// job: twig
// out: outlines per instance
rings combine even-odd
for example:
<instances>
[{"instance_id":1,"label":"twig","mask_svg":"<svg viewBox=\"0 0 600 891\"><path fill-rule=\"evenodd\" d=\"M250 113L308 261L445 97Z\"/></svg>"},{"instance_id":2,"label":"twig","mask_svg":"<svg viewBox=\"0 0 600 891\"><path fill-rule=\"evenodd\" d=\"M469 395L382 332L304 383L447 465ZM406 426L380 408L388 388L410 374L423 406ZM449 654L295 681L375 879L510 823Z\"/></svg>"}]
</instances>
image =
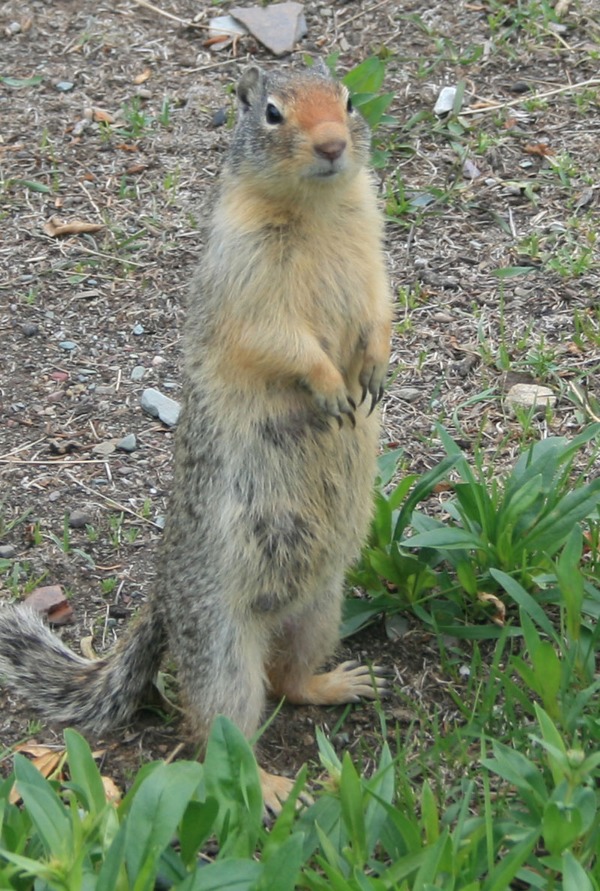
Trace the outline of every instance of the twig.
<instances>
[{"instance_id":1,"label":"twig","mask_svg":"<svg viewBox=\"0 0 600 891\"><path fill-rule=\"evenodd\" d=\"M45 441L45 437L43 437L31 443L26 443L13 449L6 453L0 456L0 461L4 461L12 455L16 454L21 451L29 449L42 442Z\"/></svg>"},{"instance_id":2,"label":"twig","mask_svg":"<svg viewBox=\"0 0 600 891\"><path fill-rule=\"evenodd\" d=\"M540 93L537 93L517 99L512 99L504 102L492 104L484 107L470 108L465 109L460 112L461 116L474 114L501 109L511 106L525 103L525 102L548 98L552 96L573 91L594 85L600 85L600 78L594 77L582 82L571 84Z\"/></svg>"},{"instance_id":3,"label":"twig","mask_svg":"<svg viewBox=\"0 0 600 891\"><path fill-rule=\"evenodd\" d=\"M99 497L103 499L113 507L119 510L127 513L143 522L156 528L162 531L162 527L158 524L140 514L131 508L105 495L101 492L93 489L71 474L67 472L67 476L71 479L71 481L82 488L87 492L95 497Z\"/></svg>"},{"instance_id":4,"label":"twig","mask_svg":"<svg viewBox=\"0 0 600 891\"><path fill-rule=\"evenodd\" d=\"M141 6L155 13L186 27L205 29L209 27L204 24L196 23L190 20L183 19L175 15L163 10L146 0L132 0L136 5Z\"/></svg>"},{"instance_id":5,"label":"twig","mask_svg":"<svg viewBox=\"0 0 600 891\"><path fill-rule=\"evenodd\" d=\"M34 466L38 465L63 466L86 464L105 464L107 459L71 459L67 460L59 458L51 459L38 459L26 460L1 457L0 464Z\"/></svg>"}]
</instances>

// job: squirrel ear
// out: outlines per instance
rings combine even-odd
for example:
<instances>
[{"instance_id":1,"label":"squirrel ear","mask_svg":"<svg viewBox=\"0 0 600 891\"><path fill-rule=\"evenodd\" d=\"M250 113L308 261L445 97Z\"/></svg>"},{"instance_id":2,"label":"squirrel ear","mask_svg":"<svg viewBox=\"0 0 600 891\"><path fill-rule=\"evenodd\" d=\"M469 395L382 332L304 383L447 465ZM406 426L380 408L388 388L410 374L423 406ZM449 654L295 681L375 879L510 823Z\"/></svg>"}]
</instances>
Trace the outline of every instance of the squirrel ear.
<instances>
[{"instance_id":1,"label":"squirrel ear","mask_svg":"<svg viewBox=\"0 0 600 891\"><path fill-rule=\"evenodd\" d=\"M247 110L252 104L253 97L258 95L264 82L265 74L261 68L255 65L252 65L245 69L237 85L237 97L243 108Z\"/></svg>"}]
</instances>

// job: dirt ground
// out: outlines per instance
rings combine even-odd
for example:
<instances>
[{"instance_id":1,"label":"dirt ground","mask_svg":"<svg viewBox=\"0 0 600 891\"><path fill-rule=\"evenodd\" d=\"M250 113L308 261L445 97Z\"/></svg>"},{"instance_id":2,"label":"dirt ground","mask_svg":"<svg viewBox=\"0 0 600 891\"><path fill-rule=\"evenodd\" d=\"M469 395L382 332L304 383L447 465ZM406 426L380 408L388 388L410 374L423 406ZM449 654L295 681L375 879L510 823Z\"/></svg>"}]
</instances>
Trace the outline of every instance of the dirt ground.
<instances>
[{"instance_id":1,"label":"dirt ground","mask_svg":"<svg viewBox=\"0 0 600 891\"><path fill-rule=\"evenodd\" d=\"M0 6L0 496L6 553L0 579L0 599L43 585L60 584L70 598L75 622L59 630L74 647L93 631L96 651L108 650L152 588L154 556L170 485L173 432L141 411L140 394L148 386L179 398L179 342L187 282L202 250L208 211L230 131L231 85L249 59L266 66L302 64L302 56L340 52L338 68L342 73L382 47L391 53L385 88L396 95L390 110L398 122L381 135L390 159L378 173L382 201L388 209L387 250L394 289L399 295L390 384L384 403L382 441L403 446L409 471L423 472L444 454L432 434L433 422L442 421L468 451L475 439L499 468L506 467L523 443L523 425L508 413L503 394L517 380L549 384L559 398L552 415L531 421L532 434L573 433L595 413L589 394L600 393L598 194L599 92L598 70L600 27L596 0L569 3L559 28L532 21L517 2L306 2L307 36L292 56L278 62L249 37L218 53L205 47L207 20L229 5L178 0L160 0L158 7L185 22L197 16L193 29L129 0L91 4L78 0L9 0ZM385 706L391 740L419 730L411 723L419 710L441 713L441 726L455 718L434 637L409 617L409 630L398 642L389 639L382 623L345 642L343 656L372 659L393 669L395 692ZM263 763L276 772L290 773L315 758L314 727L326 727L340 750L359 751L366 760L379 737L379 719L373 705L349 709L285 708L264 736ZM144 760L171 755L182 738L179 726L150 715L108 741L107 772L126 782ZM32 736L43 743L60 743L59 730L35 725L25 704L6 691L0 693L0 751ZM464 80L469 113L454 134L431 114L440 88ZM52 237L44 227L54 217L103 225L97 232ZM136 450L98 453L98 447L134 433ZM88 521L88 528L69 528L65 547L64 518L78 509ZM498 279L495 269L529 265L531 273Z\"/></svg>"}]
</instances>

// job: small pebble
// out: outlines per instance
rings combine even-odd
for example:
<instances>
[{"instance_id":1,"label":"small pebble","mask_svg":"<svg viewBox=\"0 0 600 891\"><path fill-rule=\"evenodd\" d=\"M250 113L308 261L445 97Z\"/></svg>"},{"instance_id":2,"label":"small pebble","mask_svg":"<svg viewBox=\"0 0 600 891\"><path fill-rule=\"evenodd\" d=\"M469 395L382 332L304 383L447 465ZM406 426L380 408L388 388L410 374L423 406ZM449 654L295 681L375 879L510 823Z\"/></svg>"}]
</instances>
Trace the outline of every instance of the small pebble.
<instances>
[{"instance_id":1,"label":"small pebble","mask_svg":"<svg viewBox=\"0 0 600 891\"><path fill-rule=\"evenodd\" d=\"M0 559L9 559L13 558L16 554L16 550L14 546L10 545L0 545Z\"/></svg>"},{"instance_id":2,"label":"small pebble","mask_svg":"<svg viewBox=\"0 0 600 891\"><path fill-rule=\"evenodd\" d=\"M226 124L228 116L228 112L227 108L219 108L213 115L211 120L211 124L213 128L217 128L222 126Z\"/></svg>"},{"instance_id":3,"label":"small pebble","mask_svg":"<svg viewBox=\"0 0 600 891\"><path fill-rule=\"evenodd\" d=\"M146 372L146 368L142 365L138 365L133 368L130 377L130 379L135 382L138 382L142 380Z\"/></svg>"},{"instance_id":4,"label":"small pebble","mask_svg":"<svg viewBox=\"0 0 600 891\"><path fill-rule=\"evenodd\" d=\"M134 434L128 434L120 440L117 444L116 449L127 452L134 452L137 448L137 442L136 438Z\"/></svg>"},{"instance_id":5,"label":"small pebble","mask_svg":"<svg viewBox=\"0 0 600 891\"><path fill-rule=\"evenodd\" d=\"M92 450L92 453L100 457L105 458L114 453L117 444L115 440L110 440L105 442L99 443L94 446Z\"/></svg>"},{"instance_id":6,"label":"small pebble","mask_svg":"<svg viewBox=\"0 0 600 891\"><path fill-rule=\"evenodd\" d=\"M72 82L66 81L61 81L56 84L56 89L61 92L68 92L74 89L74 85Z\"/></svg>"},{"instance_id":7,"label":"small pebble","mask_svg":"<svg viewBox=\"0 0 600 891\"><path fill-rule=\"evenodd\" d=\"M23 334L27 337L33 337L39 333L39 327L34 323L28 323L30 322L22 324L22 330Z\"/></svg>"},{"instance_id":8,"label":"small pebble","mask_svg":"<svg viewBox=\"0 0 600 891\"><path fill-rule=\"evenodd\" d=\"M133 328L132 332L135 336L139 336L143 335L145 330L143 326L139 323L136 323Z\"/></svg>"},{"instance_id":9,"label":"small pebble","mask_svg":"<svg viewBox=\"0 0 600 891\"><path fill-rule=\"evenodd\" d=\"M421 391L419 389L410 387L405 387L397 389L395 395L399 398L407 402L413 402L417 400L421 395Z\"/></svg>"},{"instance_id":10,"label":"small pebble","mask_svg":"<svg viewBox=\"0 0 600 891\"><path fill-rule=\"evenodd\" d=\"M66 351L72 351L76 349L77 345L74 341L64 340L59 343L60 348Z\"/></svg>"},{"instance_id":11,"label":"small pebble","mask_svg":"<svg viewBox=\"0 0 600 891\"><path fill-rule=\"evenodd\" d=\"M92 521L92 516L90 511L84 508L80 509L75 509L69 512L69 526L76 529L85 528L86 525L91 525Z\"/></svg>"}]
</instances>

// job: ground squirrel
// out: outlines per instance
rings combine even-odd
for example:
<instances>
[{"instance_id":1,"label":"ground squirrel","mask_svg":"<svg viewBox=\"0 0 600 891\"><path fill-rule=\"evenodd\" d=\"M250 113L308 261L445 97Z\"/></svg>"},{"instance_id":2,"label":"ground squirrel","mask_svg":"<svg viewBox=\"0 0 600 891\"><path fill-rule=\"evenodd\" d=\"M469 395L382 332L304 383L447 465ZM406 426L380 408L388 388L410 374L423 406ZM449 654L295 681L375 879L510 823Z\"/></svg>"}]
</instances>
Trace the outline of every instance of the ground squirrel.
<instances>
[{"instance_id":1,"label":"ground squirrel","mask_svg":"<svg viewBox=\"0 0 600 891\"><path fill-rule=\"evenodd\" d=\"M373 696L384 681L365 667L347 662L329 672L317 674L337 645L345 570L357 556L370 520L379 424L377 411L388 363L391 305L382 249L382 223L369 170L370 133L364 120L353 108L348 91L321 68L268 74L252 65L238 83L239 112L202 263L192 284L184 341L183 407L176 438L173 493L158 561L158 576L154 595L113 655L92 663L69 650L31 612L15 607L0 608L0 673L50 719L98 731L127 721L153 678L167 647L177 664L186 718L195 740L205 741L212 719L220 712L232 718L248 737L258 729L267 693L296 703L337 704ZM260 772L266 804L274 805L289 792L290 780Z\"/></svg>"}]
</instances>

